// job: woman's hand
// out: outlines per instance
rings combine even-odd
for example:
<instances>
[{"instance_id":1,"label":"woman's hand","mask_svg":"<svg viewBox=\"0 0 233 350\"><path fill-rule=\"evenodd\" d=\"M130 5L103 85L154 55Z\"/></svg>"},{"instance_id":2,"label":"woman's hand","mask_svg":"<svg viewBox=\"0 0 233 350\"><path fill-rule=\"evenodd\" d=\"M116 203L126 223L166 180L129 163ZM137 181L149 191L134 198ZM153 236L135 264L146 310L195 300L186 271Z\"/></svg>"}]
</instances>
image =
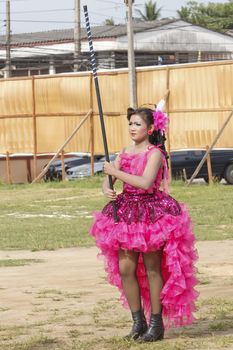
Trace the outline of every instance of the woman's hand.
<instances>
[{"instance_id":1,"label":"woman's hand","mask_svg":"<svg viewBox=\"0 0 233 350\"><path fill-rule=\"evenodd\" d=\"M114 176L116 171L116 169L113 164L106 161L105 161L103 166L103 170L106 175L109 175Z\"/></svg>"},{"instance_id":2,"label":"woman's hand","mask_svg":"<svg viewBox=\"0 0 233 350\"><path fill-rule=\"evenodd\" d=\"M106 188L103 192L104 194L109 200L114 201L116 200L117 195L115 190L112 190L108 188Z\"/></svg>"}]
</instances>

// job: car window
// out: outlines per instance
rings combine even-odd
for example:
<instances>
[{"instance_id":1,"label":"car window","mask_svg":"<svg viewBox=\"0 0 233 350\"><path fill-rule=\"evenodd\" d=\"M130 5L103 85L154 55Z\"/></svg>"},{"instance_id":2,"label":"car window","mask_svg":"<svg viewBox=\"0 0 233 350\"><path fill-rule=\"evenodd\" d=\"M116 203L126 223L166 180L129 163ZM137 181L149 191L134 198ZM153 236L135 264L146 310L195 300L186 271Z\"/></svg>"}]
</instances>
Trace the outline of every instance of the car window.
<instances>
[{"instance_id":1,"label":"car window","mask_svg":"<svg viewBox=\"0 0 233 350\"><path fill-rule=\"evenodd\" d=\"M172 151L171 154L171 156L178 156L183 157L189 155L189 152L187 151Z\"/></svg>"},{"instance_id":2,"label":"car window","mask_svg":"<svg viewBox=\"0 0 233 350\"><path fill-rule=\"evenodd\" d=\"M204 155L205 152L202 150L195 150L194 152L193 150L193 155L199 157L203 155Z\"/></svg>"}]
</instances>

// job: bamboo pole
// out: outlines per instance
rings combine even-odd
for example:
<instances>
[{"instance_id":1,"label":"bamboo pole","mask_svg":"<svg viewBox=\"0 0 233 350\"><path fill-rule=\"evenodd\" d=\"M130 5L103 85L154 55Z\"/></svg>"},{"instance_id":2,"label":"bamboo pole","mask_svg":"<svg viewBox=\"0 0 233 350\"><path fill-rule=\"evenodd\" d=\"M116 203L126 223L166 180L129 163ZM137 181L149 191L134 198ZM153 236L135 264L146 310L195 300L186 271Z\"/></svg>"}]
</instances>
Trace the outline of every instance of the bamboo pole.
<instances>
[{"instance_id":1,"label":"bamboo pole","mask_svg":"<svg viewBox=\"0 0 233 350\"><path fill-rule=\"evenodd\" d=\"M90 139L91 143L90 147L91 155L91 174L93 177L94 173L94 117L93 112L90 116ZM90 107L93 111L93 82L91 74L90 77Z\"/></svg>"},{"instance_id":2,"label":"bamboo pole","mask_svg":"<svg viewBox=\"0 0 233 350\"><path fill-rule=\"evenodd\" d=\"M61 157L62 171L62 181L64 181L66 177L65 167L64 158L64 149L62 149L61 153Z\"/></svg>"},{"instance_id":3,"label":"bamboo pole","mask_svg":"<svg viewBox=\"0 0 233 350\"><path fill-rule=\"evenodd\" d=\"M49 162L39 175L31 182L34 183L40 180L47 171L52 162L56 159L64 148L70 141L80 128L84 123L90 116L92 112L91 108L88 113L86 115L81 121L78 125L73 131L72 133L67 139L64 143L58 150L56 153Z\"/></svg>"},{"instance_id":4,"label":"bamboo pole","mask_svg":"<svg viewBox=\"0 0 233 350\"><path fill-rule=\"evenodd\" d=\"M10 167L10 154L7 150L6 155L6 166L7 176L7 180L8 184L12 184L11 168Z\"/></svg>"},{"instance_id":5,"label":"bamboo pole","mask_svg":"<svg viewBox=\"0 0 233 350\"><path fill-rule=\"evenodd\" d=\"M208 155L212 150L215 145L220 137L226 126L229 122L233 114L233 108L231 112L229 115L222 126L211 145L203 157L193 174L190 179L188 183L188 187L192 182L195 177L196 177L205 161Z\"/></svg>"},{"instance_id":6,"label":"bamboo pole","mask_svg":"<svg viewBox=\"0 0 233 350\"><path fill-rule=\"evenodd\" d=\"M36 113L35 94L35 79L33 75L32 78L32 109L33 127L33 150L34 148L33 155L33 179L37 178L36 177L37 169L37 126Z\"/></svg>"},{"instance_id":7,"label":"bamboo pole","mask_svg":"<svg viewBox=\"0 0 233 350\"><path fill-rule=\"evenodd\" d=\"M212 169L211 162L210 153L209 152L207 156L207 162L208 178L208 182L211 186L213 183ZM209 146L206 146L206 151L208 152L209 148Z\"/></svg>"}]
</instances>

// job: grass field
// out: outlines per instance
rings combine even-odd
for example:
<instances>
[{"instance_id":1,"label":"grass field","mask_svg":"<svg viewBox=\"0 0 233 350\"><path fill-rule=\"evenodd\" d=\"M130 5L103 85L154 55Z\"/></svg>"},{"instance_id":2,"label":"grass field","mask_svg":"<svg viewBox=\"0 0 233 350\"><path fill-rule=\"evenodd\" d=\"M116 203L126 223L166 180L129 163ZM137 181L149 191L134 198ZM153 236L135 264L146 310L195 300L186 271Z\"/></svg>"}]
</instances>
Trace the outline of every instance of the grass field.
<instances>
[{"instance_id":1,"label":"grass field","mask_svg":"<svg viewBox=\"0 0 233 350\"><path fill-rule=\"evenodd\" d=\"M141 350L145 349L170 350L212 350L233 349L233 305L231 292L233 283L231 261L228 255L232 250L230 241L226 242L229 250L227 255L222 243L220 254L222 267L213 250L213 245L219 246L220 242L211 242L212 248L209 247L210 242L198 242L199 246L208 244L208 249L204 249L204 257L208 257L209 264L200 261L200 268L198 272L200 296L198 303L197 322L189 327L169 330L164 341L145 345L123 340L122 336L128 333L131 326L130 316L117 301L118 294L105 280L103 269L96 262L96 257L86 249L55 250L62 247L89 247L94 245L93 239L87 234L92 220L92 211L101 209L106 202L101 192L102 176L73 182L56 183L44 183L32 185L0 185L0 248L2 256L0 260L1 281L0 326L0 350ZM220 184L213 185L197 184L187 187L183 182L172 182L170 189L171 195L188 206L195 228L197 240L233 240L233 213L232 209L233 187ZM85 271L81 262L85 259L90 262ZM26 252L20 250L31 250L36 252ZM5 250L18 250L9 252Z\"/></svg>"},{"instance_id":2,"label":"grass field","mask_svg":"<svg viewBox=\"0 0 233 350\"><path fill-rule=\"evenodd\" d=\"M56 183L45 183L30 185L0 185L0 249L14 249L49 250L63 247L84 246L93 245L93 240L88 234L88 230L91 224L93 211L101 209L106 202L101 191L102 176L71 182ZM170 192L176 199L187 204L195 227L195 232L198 240L208 240L233 239L233 213L232 209L233 195L233 186L218 184L211 186L197 184L187 187L184 183L177 181L170 184Z\"/></svg>"}]
</instances>

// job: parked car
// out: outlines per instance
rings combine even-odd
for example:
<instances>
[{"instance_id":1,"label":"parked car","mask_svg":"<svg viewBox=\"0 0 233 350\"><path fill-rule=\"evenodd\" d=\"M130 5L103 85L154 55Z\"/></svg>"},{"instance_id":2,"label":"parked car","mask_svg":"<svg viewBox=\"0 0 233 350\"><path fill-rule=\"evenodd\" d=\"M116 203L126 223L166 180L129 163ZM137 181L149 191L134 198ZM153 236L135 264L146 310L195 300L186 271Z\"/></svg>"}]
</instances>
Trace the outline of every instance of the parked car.
<instances>
[{"instance_id":1,"label":"parked car","mask_svg":"<svg viewBox=\"0 0 233 350\"><path fill-rule=\"evenodd\" d=\"M68 180L74 180L78 178L82 178L87 176L91 176L91 163L89 162L88 164L84 164L76 166L71 168L66 171ZM106 158L102 156L102 157L94 161L94 174L101 174L103 171L103 165ZM114 161L115 160L117 155L115 154L111 154L109 155L110 161Z\"/></svg>"},{"instance_id":2,"label":"parked car","mask_svg":"<svg viewBox=\"0 0 233 350\"><path fill-rule=\"evenodd\" d=\"M52 162L52 163L44 176L44 180L47 181L51 181L56 180L60 181L62 178L62 164L61 160L56 160ZM64 161L65 171L66 171L71 167L87 163L90 161L90 156L87 154L80 155L82 154L79 155L75 157L68 157L64 159Z\"/></svg>"},{"instance_id":3,"label":"parked car","mask_svg":"<svg viewBox=\"0 0 233 350\"><path fill-rule=\"evenodd\" d=\"M183 150L171 151L171 157L172 175L174 178L183 177L183 169L185 169L186 174L187 178L191 178L192 175L206 152L206 150L198 149L185 149ZM228 184L233 184L233 148L227 149L213 149L210 153L211 162L212 170L212 174L216 179L220 180L224 178ZM208 181L207 163L205 162L199 172L197 176L199 178L203 178Z\"/></svg>"}]
</instances>

